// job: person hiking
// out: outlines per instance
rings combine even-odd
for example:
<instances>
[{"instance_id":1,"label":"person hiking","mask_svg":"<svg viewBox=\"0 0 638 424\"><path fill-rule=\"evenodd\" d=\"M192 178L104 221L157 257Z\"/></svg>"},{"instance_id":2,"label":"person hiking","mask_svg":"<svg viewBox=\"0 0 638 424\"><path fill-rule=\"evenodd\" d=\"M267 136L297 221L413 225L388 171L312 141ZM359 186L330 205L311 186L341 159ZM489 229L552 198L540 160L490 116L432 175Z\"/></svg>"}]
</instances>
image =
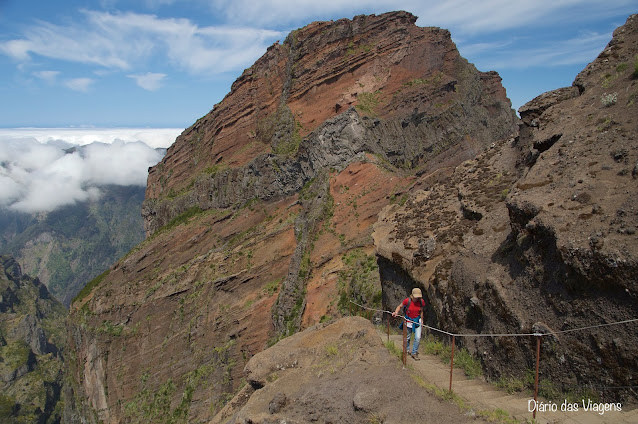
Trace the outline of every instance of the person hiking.
<instances>
[{"instance_id":1,"label":"person hiking","mask_svg":"<svg viewBox=\"0 0 638 424\"><path fill-rule=\"evenodd\" d=\"M396 317L403 307L405 320L407 321L403 324L408 326L407 343L406 347L408 352L410 351L410 342L412 334L414 334L414 338L412 351L410 355L415 360L420 360L418 356L418 351L421 335L421 327L423 323L423 313L425 306L425 302L422 297L422 291L418 288L413 288L411 295L402 301L397 307L391 316Z\"/></svg>"}]
</instances>

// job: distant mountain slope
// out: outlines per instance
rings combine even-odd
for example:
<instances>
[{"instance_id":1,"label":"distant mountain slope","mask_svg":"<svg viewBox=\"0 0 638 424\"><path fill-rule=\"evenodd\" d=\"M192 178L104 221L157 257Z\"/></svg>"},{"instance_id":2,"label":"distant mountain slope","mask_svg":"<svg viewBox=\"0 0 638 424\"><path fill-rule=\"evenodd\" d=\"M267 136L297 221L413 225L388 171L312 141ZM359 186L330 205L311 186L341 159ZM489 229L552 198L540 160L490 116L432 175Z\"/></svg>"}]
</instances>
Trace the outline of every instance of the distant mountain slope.
<instances>
[{"instance_id":1,"label":"distant mountain slope","mask_svg":"<svg viewBox=\"0 0 638 424\"><path fill-rule=\"evenodd\" d=\"M145 191L144 187L111 185L100 187L102 196L97 200L65 206L48 213L26 214L0 209L0 251L14 256L22 265L25 273L38 277L55 297L68 306L73 298L85 284L108 268L121 257L144 238L143 223L140 211Z\"/></svg>"},{"instance_id":2,"label":"distant mountain slope","mask_svg":"<svg viewBox=\"0 0 638 424\"><path fill-rule=\"evenodd\" d=\"M60 401L62 389L63 373L61 348L65 338L64 321L67 313L64 307L50 295L45 286L38 280L23 274L18 263L11 256L0 256L0 423L61 423L63 405Z\"/></svg>"}]
</instances>

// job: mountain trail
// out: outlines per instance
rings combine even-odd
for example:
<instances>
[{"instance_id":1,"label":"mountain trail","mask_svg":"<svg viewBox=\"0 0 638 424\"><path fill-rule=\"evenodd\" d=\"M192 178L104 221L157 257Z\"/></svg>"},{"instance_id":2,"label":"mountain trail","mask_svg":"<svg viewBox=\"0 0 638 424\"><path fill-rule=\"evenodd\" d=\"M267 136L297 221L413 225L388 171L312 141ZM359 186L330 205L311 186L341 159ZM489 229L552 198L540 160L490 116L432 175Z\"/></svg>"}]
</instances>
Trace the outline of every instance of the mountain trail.
<instances>
[{"instance_id":1,"label":"mountain trail","mask_svg":"<svg viewBox=\"0 0 638 424\"><path fill-rule=\"evenodd\" d=\"M469 415L473 413L490 421L499 422L534 422L541 424L569 424L638 423L638 407L631 410L625 410L624 404L622 411L607 411L602 414L588 406L588 410L584 410L582 402L578 404L578 411L570 412L561 410L563 400L550 402L545 399L538 398L538 404L546 406L542 412L540 407L536 413L535 421L529 408L533 408L533 395L527 395L523 393L510 394L481 378L469 379L460 368L454 368L452 382L452 391L460 400L461 409L467 408ZM420 360L416 361L408 355L406 367L410 368L418 372L425 382L447 392L450 382L450 365L443 363L438 357L419 353ZM390 339L398 349L402 350L402 335L390 335ZM386 333L380 331L380 336L385 343L388 339ZM556 411L552 411L552 404L555 405Z\"/></svg>"}]
</instances>

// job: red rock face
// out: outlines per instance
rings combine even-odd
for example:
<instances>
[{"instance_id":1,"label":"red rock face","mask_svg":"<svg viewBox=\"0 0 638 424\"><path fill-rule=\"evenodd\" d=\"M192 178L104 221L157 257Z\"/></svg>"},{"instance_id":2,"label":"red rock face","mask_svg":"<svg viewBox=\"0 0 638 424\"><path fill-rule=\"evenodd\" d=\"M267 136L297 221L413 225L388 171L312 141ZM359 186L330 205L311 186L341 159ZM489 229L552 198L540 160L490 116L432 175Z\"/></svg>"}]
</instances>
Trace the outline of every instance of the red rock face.
<instances>
[{"instance_id":1,"label":"red rock face","mask_svg":"<svg viewBox=\"0 0 638 424\"><path fill-rule=\"evenodd\" d=\"M190 182L197 173L205 169L222 163L226 166L241 166L259 154L270 151L269 144L256 138L258 122L276 109L280 101L285 78L288 55L284 46L276 44L237 80L233 84L230 92L221 103L215 105L212 111L183 132L169 149L163 161L149 171L147 198L156 198L167 195L171 190L178 191Z\"/></svg>"},{"instance_id":2,"label":"red rock face","mask_svg":"<svg viewBox=\"0 0 638 424\"><path fill-rule=\"evenodd\" d=\"M479 73L460 56L446 29L415 27L416 17L403 11L376 16L360 16L350 20L343 19L335 22L316 22L291 33L284 43L274 45L232 85L231 92L209 113L184 132L169 149L164 160L149 171L146 199L159 199L182 192L205 170L239 167L248 163L260 154L273 152L272 140L263 130L265 123L283 104L292 112L294 131L299 138L304 137L328 119L354 106L362 113L381 119L406 116L415 112L430 116L437 116L463 102L466 90L479 93L480 107L487 107L490 115L508 114L510 103L496 73ZM511 130L512 116L506 116L501 125L506 127L504 133Z\"/></svg>"},{"instance_id":3,"label":"red rock face","mask_svg":"<svg viewBox=\"0 0 638 424\"><path fill-rule=\"evenodd\" d=\"M481 73L459 55L446 30L415 27L416 18L405 11L332 22L318 22L291 33L283 44L275 44L235 82L226 98L179 137L162 162L150 170L144 208L148 239L118 263L86 297L73 303L73 338L78 351L75 366L76 392L103 422L153 421L161 403L165 415L191 422L210 420L241 385L243 366L250 357L285 336L317 323L354 312L349 299L381 307L382 289L371 233L379 212L387 205L405 205L410 191L447 178L458 163L476 156L493 142L510 137L517 123L496 73Z\"/></svg>"}]
</instances>

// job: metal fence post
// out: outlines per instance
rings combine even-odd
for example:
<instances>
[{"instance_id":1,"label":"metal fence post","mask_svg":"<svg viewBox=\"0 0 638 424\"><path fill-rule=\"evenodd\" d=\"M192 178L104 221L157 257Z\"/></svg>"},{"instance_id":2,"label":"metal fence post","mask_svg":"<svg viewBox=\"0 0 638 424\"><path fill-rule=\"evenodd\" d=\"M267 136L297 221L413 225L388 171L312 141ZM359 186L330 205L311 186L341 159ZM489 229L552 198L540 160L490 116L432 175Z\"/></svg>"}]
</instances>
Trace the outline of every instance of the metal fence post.
<instances>
[{"instance_id":1,"label":"metal fence post","mask_svg":"<svg viewBox=\"0 0 638 424\"><path fill-rule=\"evenodd\" d=\"M452 389L453 369L454 362L455 342L455 337L453 334L452 336L451 352L450 367L450 373L449 390L451 393Z\"/></svg>"},{"instance_id":2,"label":"metal fence post","mask_svg":"<svg viewBox=\"0 0 638 424\"><path fill-rule=\"evenodd\" d=\"M406 365L407 363L407 320L404 319L403 324L403 349L402 356L403 364Z\"/></svg>"},{"instance_id":3,"label":"metal fence post","mask_svg":"<svg viewBox=\"0 0 638 424\"><path fill-rule=\"evenodd\" d=\"M533 419L537 418L536 417L536 409L538 392L539 380L539 375L540 353L540 346L541 338L537 334L536 338L537 338L536 361L535 382L534 399L534 403L535 407L533 411Z\"/></svg>"}]
</instances>

